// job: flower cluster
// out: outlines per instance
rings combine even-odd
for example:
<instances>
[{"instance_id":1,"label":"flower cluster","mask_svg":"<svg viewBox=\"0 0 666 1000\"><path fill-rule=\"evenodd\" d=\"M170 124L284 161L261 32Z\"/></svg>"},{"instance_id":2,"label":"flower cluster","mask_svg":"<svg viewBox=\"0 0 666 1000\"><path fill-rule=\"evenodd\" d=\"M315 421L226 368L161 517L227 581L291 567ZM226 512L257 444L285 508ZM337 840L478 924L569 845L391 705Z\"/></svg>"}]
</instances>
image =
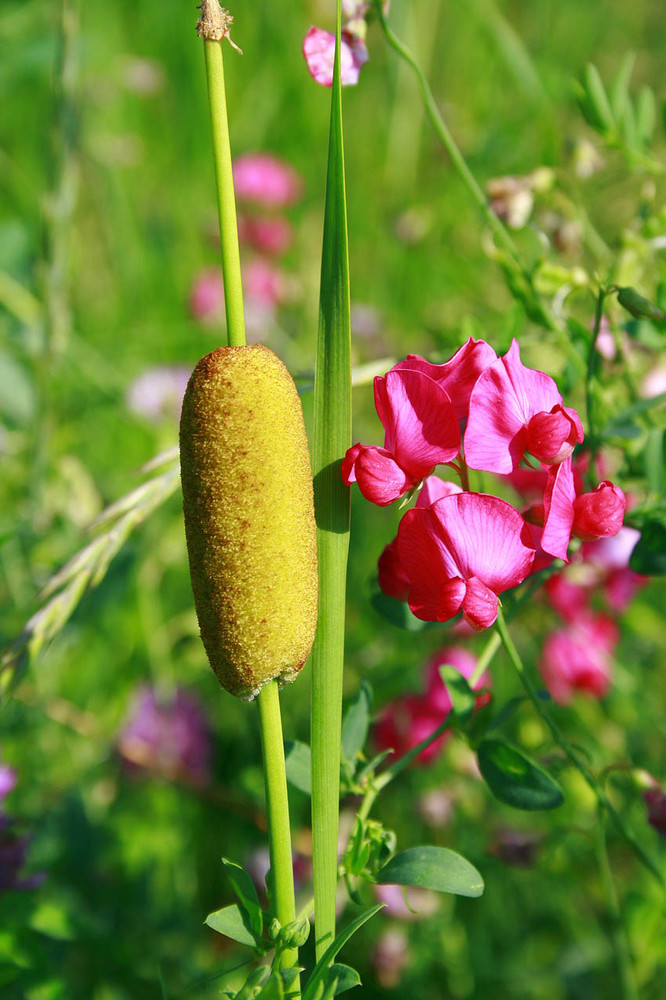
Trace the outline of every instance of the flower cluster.
<instances>
[{"instance_id":1,"label":"flower cluster","mask_svg":"<svg viewBox=\"0 0 666 1000\"><path fill-rule=\"evenodd\" d=\"M475 656L463 648L453 647L442 650L431 659L426 670L426 689L421 693L399 698L385 707L374 728L374 742L380 750L392 750L398 759L432 734L451 712L453 705L449 692L440 674L439 666L448 665L453 667L468 680L473 676L477 663ZM434 761L441 750L448 734L445 733L419 754L416 761L424 766ZM486 674L474 684L475 690L485 687L488 679ZM477 706L486 702L490 696L488 692L481 692L477 698Z\"/></svg>"},{"instance_id":2,"label":"flower cluster","mask_svg":"<svg viewBox=\"0 0 666 1000\"><path fill-rule=\"evenodd\" d=\"M342 0L342 18L340 64L341 86L357 85L360 71L369 58L366 43L367 25L366 18L372 5L366 0ZM303 54L309 71L314 80L322 86L332 87L336 39L334 34L317 27L311 27L306 34L303 45Z\"/></svg>"},{"instance_id":3,"label":"flower cluster","mask_svg":"<svg viewBox=\"0 0 666 1000\"><path fill-rule=\"evenodd\" d=\"M425 621L447 621L461 612L465 621L476 631L492 625L498 613L498 595L522 582L529 574L555 558L566 560L571 535L588 540L616 535L622 526L626 502L622 489L605 480L592 492L582 492L582 477L573 460L574 449L583 442L584 430L576 410L566 406L553 378L523 365L516 340L502 358L484 341L471 338L445 364L435 364L412 354L374 382L375 406L385 431L383 447L356 444L347 452L341 468L345 484L356 482L364 497L381 507L418 492L417 504L403 515L396 539L385 549L379 564L379 584L388 595L408 602L413 614ZM470 468L510 478L525 476L537 494L523 514L498 496L468 490ZM432 476L437 465L447 466L457 474L461 485Z\"/></svg>"}]
</instances>

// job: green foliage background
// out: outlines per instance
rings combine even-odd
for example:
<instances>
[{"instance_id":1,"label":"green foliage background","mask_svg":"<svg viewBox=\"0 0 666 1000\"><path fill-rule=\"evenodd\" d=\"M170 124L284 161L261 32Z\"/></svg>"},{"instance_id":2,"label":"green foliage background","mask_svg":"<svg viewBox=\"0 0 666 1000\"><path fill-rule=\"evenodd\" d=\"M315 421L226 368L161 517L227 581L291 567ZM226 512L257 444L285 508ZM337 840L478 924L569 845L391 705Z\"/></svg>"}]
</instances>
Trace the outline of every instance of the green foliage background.
<instances>
[{"instance_id":1,"label":"green foliage background","mask_svg":"<svg viewBox=\"0 0 666 1000\"><path fill-rule=\"evenodd\" d=\"M79 62L72 103L58 95L61 5L50 0L5 0L0 15L0 455L0 639L10 641L38 606L38 589L86 541L84 530L101 509L139 483L141 465L176 441L175 418L153 426L128 410L124 394L134 378L153 364L193 364L222 341L224 332L195 324L186 306L192 281L203 267L216 266L214 188L202 50L194 32L195 8L180 1L83 4L68 67ZM4 806L32 838L29 871L47 873L39 890L0 894L0 997L109 1000L220 995L223 974L245 956L202 924L205 914L232 900L218 857L243 861L251 848L265 845L257 711L221 693L204 660L191 601L179 499L175 495L127 542L97 589L86 596L59 637L30 668L0 717L0 759L16 768L20 781ZM384 796L378 812L404 847L426 840L462 850L483 873L487 889L482 901L442 897L436 916L407 925L412 959L399 987L380 990L367 956L389 918L381 916L365 927L343 956L362 971L364 996L501 1000L572 1000L618 996L608 913L594 854L595 805L575 774L561 769L567 804L554 814L525 816L497 803L471 773L464 745L454 740L434 768L412 770ZM665 260L648 242L664 232L663 179L610 150L600 173L582 182L571 169L571 143L592 136L575 103L573 82L591 60L608 81L629 49L638 53L632 87L654 86L661 107L666 30L661 4L647 0L501 2L421 0L412 6L395 0L390 21L422 62L447 120L479 181L551 165L574 206L584 206L626 283L659 300ZM567 378L565 360L551 339L530 323L483 247L481 221L423 118L415 83L394 58L373 22L361 84L344 92L352 300L377 312L377 330L368 340L352 333L355 365L411 352L450 354L472 333L502 351L519 334L527 362ZM315 346L329 96L308 77L299 47L310 23L332 28L334 10L302 3L288 8L262 2L232 10L242 57L225 52L233 150L267 150L291 162L305 178L304 197L290 213L297 235L285 263L298 292L264 333L295 374L311 374ZM650 583L626 613L612 693L600 704L579 699L561 714L562 725L599 768L628 761L664 780L666 657L662 586ZM346 684L351 695L365 676L375 687L376 703L420 688L426 658L452 638L450 625L413 635L386 624L369 605L376 559L396 528L398 511L372 509L354 492ZM136 686L149 680L165 692L180 684L200 695L215 731L215 783L202 794L162 778L126 773L114 745ZM666 991L663 895L622 843L611 836L611 855L643 1000L659 1000ZM665 358L662 329L631 320L612 304L612 322L635 339L636 379ZM509 868L491 853L499 831L510 826L545 837L535 867ZM618 804L652 854L664 856L635 786L620 775L612 784ZM522 614L516 636L531 667L554 617L542 602ZM538 721L523 707L506 731L527 751L560 766ZM307 671L282 697L286 736L307 740ZM418 813L419 795L443 787L455 801L452 823L433 832ZM626 442L625 484L644 494L646 426L638 422L638 436ZM630 402L618 366L603 370L599 404L608 420ZM355 440L378 440L370 387L355 389ZM493 694L500 705L518 690L506 660L499 655L493 669ZM149 60L161 83L151 95L130 85L137 59ZM307 854L308 801L292 793L297 842ZM662 463L646 467L654 491L663 491L663 409L651 426L661 433ZM571 310L588 325L595 299L583 289ZM537 260L540 242L530 230L516 236L527 260ZM598 264L584 248L559 262L592 270ZM663 131L659 127L655 155L664 157ZM306 419L311 418L311 393L304 392Z\"/></svg>"}]
</instances>

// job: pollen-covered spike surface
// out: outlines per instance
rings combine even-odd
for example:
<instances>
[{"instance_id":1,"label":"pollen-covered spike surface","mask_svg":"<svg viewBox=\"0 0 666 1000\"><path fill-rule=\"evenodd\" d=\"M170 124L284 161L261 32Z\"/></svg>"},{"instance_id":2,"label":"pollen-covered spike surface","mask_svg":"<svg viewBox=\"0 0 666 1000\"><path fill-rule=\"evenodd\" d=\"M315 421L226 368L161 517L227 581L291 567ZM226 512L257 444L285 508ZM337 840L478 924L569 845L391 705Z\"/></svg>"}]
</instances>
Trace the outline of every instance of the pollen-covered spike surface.
<instances>
[{"instance_id":1,"label":"pollen-covered spike surface","mask_svg":"<svg viewBox=\"0 0 666 1000\"><path fill-rule=\"evenodd\" d=\"M200 360L191 376L183 402L180 431L180 452L186 535L194 598L202 639L212 667L224 689L241 698L252 699L264 684L275 677L282 683L293 680L308 657L314 638L317 615L317 560L312 478L307 440L298 392L284 364L266 347L255 345L219 348Z\"/></svg>"}]
</instances>

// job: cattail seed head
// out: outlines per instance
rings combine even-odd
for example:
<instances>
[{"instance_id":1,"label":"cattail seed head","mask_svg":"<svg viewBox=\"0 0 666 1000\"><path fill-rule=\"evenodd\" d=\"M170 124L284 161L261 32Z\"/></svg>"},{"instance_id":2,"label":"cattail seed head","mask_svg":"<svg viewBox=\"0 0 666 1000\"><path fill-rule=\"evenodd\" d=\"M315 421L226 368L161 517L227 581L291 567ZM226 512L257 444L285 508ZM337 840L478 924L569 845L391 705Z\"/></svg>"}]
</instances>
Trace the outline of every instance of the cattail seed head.
<instances>
[{"instance_id":1,"label":"cattail seed head","mask_svg":"<svg viewBox=\"0 0 666 1000\"><path fill-rule=\"evenodd\" d=\"M293 680L309 655L315 633L317 613L317 563L312 478L302 411L295 385L283 363L266 347L256 345L218 348L197 363L183 401L180 431L181 470L186 534L194 598L202 639L213 670L226 691L243 699L252 699L264 684L274 678L283 683Z\"/></svg>"}]
</instances>

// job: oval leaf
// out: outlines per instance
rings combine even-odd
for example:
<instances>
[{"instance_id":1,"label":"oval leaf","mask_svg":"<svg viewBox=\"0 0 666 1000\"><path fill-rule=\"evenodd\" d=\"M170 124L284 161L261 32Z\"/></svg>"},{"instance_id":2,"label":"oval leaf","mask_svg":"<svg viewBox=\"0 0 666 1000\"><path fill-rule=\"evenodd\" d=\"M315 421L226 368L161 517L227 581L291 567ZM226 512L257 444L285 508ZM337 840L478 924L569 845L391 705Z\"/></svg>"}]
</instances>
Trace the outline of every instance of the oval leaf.
<instances>
[{"instance_id":1,"label":"oval leaf","mask_svg":"<svg viewBox=\"0 0 666 1000\"><path fill-rule=\"evenodd\" d=\"M501 801L516 808L524 810L542 810L556 808L562 804L564 797L560 787L548 773L515 748L501 740L487 739L480 744L477 750L478 761L481 774L495 797Z\"/></svg>"},{"instance_id":2,"label":"oval leaf","mask_svg":"<svg viewBox=\"0 0 666 1000\"><path fill-rule=\"evenodd\" d=\"M403 851L392 858L378 873L376 881L382 884L410 885L432 890L470 897L478 897L484 892L484 883L482 877L476 868L462 856L448 849L434 846L420 846Z\"/></svg>"},{"instance_id":3,"label":"oval leaf","mask_svg":"<svg viewBox=\"0 0 666 1000\"><path fill-rule=\"evenodd\" d=\"M257 941L246 923L247 917L236 903L209 914L206 918L205 923L214 930L242 944L257 948Z\"/></svg>"},{"instance_id":4,"label":"oval leaf","mask_svg":"<svg viewBox=\"0 0 666 1000\"><path fill-rule=\"evenodd\" d=\"M361 685L356 697L349 707L345 715L342 727L342 758L355 767L357 756L363 749L367 736L369 726L372 697L372 689L365 679Z\"/></svg>"}]
</instances>

